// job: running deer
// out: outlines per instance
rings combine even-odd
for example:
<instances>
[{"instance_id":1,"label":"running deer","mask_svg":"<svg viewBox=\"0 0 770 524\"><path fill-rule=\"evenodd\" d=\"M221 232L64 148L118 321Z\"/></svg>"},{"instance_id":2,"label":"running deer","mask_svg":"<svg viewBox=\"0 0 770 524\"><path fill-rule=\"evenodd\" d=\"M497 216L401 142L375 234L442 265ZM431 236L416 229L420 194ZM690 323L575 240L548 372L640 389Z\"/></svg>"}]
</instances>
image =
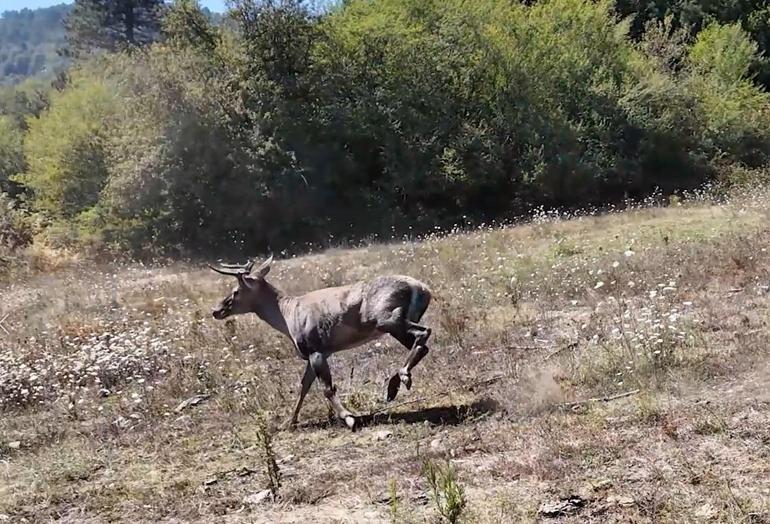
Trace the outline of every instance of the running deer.
<instances>
[{"instance_id":1,"label":"running deer","mask_svg":"<svg viewBox=\"0 0 770 524\"><path fill-rule=\"evenodd\" d=\"M357 426L356 416L343 406L336 394L328 363L331 354L358 346L387 334L391 335L409 350L405 364L389 379L387 387L387 401L393 401L402 384L409 390L412 384L411 371L428 353L427 341L432 331L419 323L431 300L431 292L425 284L409 276L384 276L339 287L324 288L299 296L289 296L265 280L273 260L272 256L253 272L254 260L243 265L225 264L209 267L218 273L235 277L238 283L234 290L212 310L213 317L220 320L236 314L254 313L273 328L290 338L300 358L307 362L300 385L299 397L287 426L294 429L305 396L317 377L324 387L324 394L335 414L353 431Z\"/></svg>"}]
</instances>

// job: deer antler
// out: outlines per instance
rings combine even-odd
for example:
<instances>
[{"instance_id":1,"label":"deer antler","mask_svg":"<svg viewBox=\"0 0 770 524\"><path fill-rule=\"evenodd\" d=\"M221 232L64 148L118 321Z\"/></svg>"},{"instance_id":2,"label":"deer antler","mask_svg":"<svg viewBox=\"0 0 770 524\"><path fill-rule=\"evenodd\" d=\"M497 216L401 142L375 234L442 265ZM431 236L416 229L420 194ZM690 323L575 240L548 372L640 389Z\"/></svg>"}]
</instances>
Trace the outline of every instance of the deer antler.
<instances>
[{"instance_id":1,"label":"deer antler","mask_svg":"<svg viewBox=\"0 0 770 524\"><path fill-rule=\"evenodd\" d=\"M248 261L244 264L219 264L221 268L232 269L237 269L245 271L250 272L255 262L254 258L253 260Z\"/></svg>"},{"instance_id":2,"label":"deer antler","mask_svg":"<svg viewBox=\"0 0 770 524\"><path fill-rule=\"evenodd\" d=\"M251 271L255 262L253 259L244 264L219 264L220 268L208 264L208 267L218 273L231 276L239 276L248 275Z\"/></svg>"}]
</instances>

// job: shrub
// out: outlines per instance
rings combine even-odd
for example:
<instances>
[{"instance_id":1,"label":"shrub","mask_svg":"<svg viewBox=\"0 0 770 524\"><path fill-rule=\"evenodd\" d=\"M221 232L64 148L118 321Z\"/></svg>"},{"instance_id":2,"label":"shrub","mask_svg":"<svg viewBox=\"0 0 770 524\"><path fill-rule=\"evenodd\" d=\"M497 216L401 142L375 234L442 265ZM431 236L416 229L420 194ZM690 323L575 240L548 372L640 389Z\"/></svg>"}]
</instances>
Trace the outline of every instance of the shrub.
<instances>
[{"instance_id":1,"label":"shrub","mask_svg":"<svg viewBox=\"0 0 770 524\"><path fill-rule=\"evenodd\" d=\"M4 251L12 251L18 248L28 245L32 239L31 229L25 217L17 207L16 202L4 193L0 193L0 254Z\"/></svg>"},{"instance_id":2,"label":"shrub","mask_svg":"<svg viewBox=\"0 0 770 524\"><path fill-rule=\"evenodd\" d=\"M241 248L245 238L253 245L271 238L277 224L290 213L274 213L285 201L280 198L284 177L290 176L292 158L260 125L243 129L240 119L255 117L237 113L239 101L222 79L227 77L218 65L198 53L157 46L145 54L125 57L115 64L124 80L122 97L136 110L129 114L123 114L116 122L109 141L110 175L101 197L101 215L109 241L138 249L148 242L154 247L173 252Z\"/></svg>"},{"instance_id":3,"label":"shrub","mask_svg":"<svg viewBox=\"0 0 770 524\"><path fill-rule=\"evenodd\" d=\"M24 160L22 146L22 132L8 116L0 116L0 193L5 192L9 192L16 187L11 180L16 175L22 171L24 167Z\"/></svg>"},{"instance_id":4,"label":"shrub","mask_svg":"<svg viewBox=\"0 0 770 524\"><path fill-rule=\"evenodd\" d=\"M31 189L30 203L33 209L51 220L76 220L80 214L96 205L101 190L107 178L107 160L105 156L105 130L117 111L116 99L111 93L114 89L98 78L84 75L75 79L67 89L52 95L50 108L42 112L41 116L29 120L29 131L24 142L24 151L27 164L26 171L13 179Z\"/></svg>"},{"instance_id":5,"label":"shrub","mask_svg":"<svg viewBox=\"0 0 770 524\"><path fill-rule=\"evenodd\" d=\"M35 107L24 149L23 174L14 178L28 187L32 209L50 222L49 236L103 239L115 247L141 253L236 253L299 248L309 242L328 243L398 231L423 232L451 224L481 222L519 214L540 206L585 206L644 196L660 188L666 193L696 187L732 165L754 170L766 162L770 145L767 95L752 80L760 58L755 44L740 26L711 23L692 41L680 13L667 17L650 10L645 30L628 36L630 20L618 20L610 0L545 0L537 2L438 0L349 0L319 16L298 0L237 0L225 25L212 25L193 0L180 0L170 8L163 27L166 41L127 53L109 53L80 64L69 84L61 82L44 107ZM0 170L9 154L19 141L12 133L0 141ZM21 130L25 111L11 115Z\"/></svg>"},{"instance_id":6,"label":"shrub","mask_svg":"<svg viewBox=\"0 0 770 524\"><path fill-rule=\"evenodd\" d=\"M770 120L768 112L768 95L751 81L750 74L751 67L759 58L756 45L738 24L722 25L714 23L708 26L699 34L689 53L689 57L692 73L686 85L696 96L705 116L704 142L714 147L714 156L758 166L764 163L770 150Z\"/></svg>"},{"instance_id":7,"label":"shrub","mask_svg":"<svg viewBox=\"0 0 770 524\"><path fill-rule=\"evenodd\" d=\"M467 503L465 496L464 490L457 480L454 468L448 463L444 466L439 465L430 460L426 460L423 464L423 474L429 486L433 500L441 517L452 524L458 522L464 510Z\"/></svg>"},{"instance_id":8,"label":"shrub","mask_svg":"<svg viewBox=\"0 0 770 524\"><path fill-rule=\"evenodd\" d=\"M666 85L655 86L654 94L639 91L646 74L655 72L654 83L677 84L666 71L653 71L652 58L637 50L626 37L627 24L614 21L610 3L561 0L539 2L530 7L491 0L471 6L466 2L433 3L402 0L391 2L350 2L325 21L329 38L319 49L319 62L336 76L324 84L341 90L330 97L354 103L333 105L335 117L342 120L333 134L356 146L348 151L363 186L378 188L394 205L434 217L455 205L465 213L481 210L492 214L512 211L521 197L530 202L571 205L616 198L628 191L647 192L660 182L655 148L674 139L680 129L668 124L689 110L688 100L665 94ZM689 185L697 184L704 174L688 163L688 143L675 139L671 148L682 145L672 171L681 172L684 164ZM651 115L640 122L643 112Z\"/></svg>"}]
</instances>

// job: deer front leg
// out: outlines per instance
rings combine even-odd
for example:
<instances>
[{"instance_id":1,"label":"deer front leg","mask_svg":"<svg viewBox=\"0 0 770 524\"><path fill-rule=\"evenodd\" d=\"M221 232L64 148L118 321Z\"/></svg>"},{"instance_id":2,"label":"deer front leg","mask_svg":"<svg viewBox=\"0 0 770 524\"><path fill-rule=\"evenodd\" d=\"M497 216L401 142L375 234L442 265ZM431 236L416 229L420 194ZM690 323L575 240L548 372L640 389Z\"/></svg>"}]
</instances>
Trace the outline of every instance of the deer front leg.
<instances>
[{"instance_id":1,"label":"deer front leg","mask_svg":"<svg viewBox=\"0 0 770 524\"><path fill-rule=\"evenodd\" d=\"M304 400L311 386L315 380L316 376L309 361L305 367L304 373L301 382L299 396L294 409L292 417L286 425L288 429L294 429L296 426L299 413Z\"/></svg>"},{"instance_id":2,"label":"deer front leg","mask_svg":"<svg viewBox=\"0 0 770 524\"><path fill-rule=\"evenodd\" d=\"M326 355L320 352L314 352L309 357L309 363L315 375L322 383L324 387L324 395L331 406L336 416L345 422L348 427L355 432L357 426L357 422L353 414L344 407L339 400L336 394L336 389L333 383Z\"/></svg>"}]
</instances>

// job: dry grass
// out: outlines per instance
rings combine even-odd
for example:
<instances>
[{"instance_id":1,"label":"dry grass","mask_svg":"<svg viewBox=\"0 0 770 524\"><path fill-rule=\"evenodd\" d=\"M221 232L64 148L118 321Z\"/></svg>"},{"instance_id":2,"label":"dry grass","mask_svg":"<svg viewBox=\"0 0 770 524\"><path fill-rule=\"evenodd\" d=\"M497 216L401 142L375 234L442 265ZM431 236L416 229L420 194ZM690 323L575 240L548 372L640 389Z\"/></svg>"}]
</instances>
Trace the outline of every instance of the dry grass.
<instances>
[{"instance_id":1,"label":"dry grass","mask_svg":"<svg viewBox=\"0 0 770 524\"><path fill-rule=\"evenodd\" d=\"M414 401L365 419L365 428L354 435L332 420L316 387L309 395L296 433L277 430L293 405L302 366L286 342L252 317L215 322L207 312L232 283L200 268L182 263L152 269L133 264L87 268L74 257L55 265L47 254L35 252L32 264L2 288L0 350L0 521L130 522L435 521L438 515L422 470L424 463L450 464L455 485L465 494L459 522L535 521L541 504L575 494L584 504L555 519L567 522L770 522L770 361L768 357L770 204L764 192L717 204L706 202L574 218L540 216L529 225L438 236L424 240L341 250L278 262L271 279L289 291L298 292L384 273L406 273L426 281L438 296L425 321L434 328L433 351L415 372L415 386L398 401ZM362 413L384 409L385 379L406 357L399 344L384 340L334 357L333 374L348 405ZM254 505L248 497L269 487L268 472L280 476L277 497ZM638 394L607 403L573 403L638 389ZM208 398L178 414L175 406L198 393ZM264 414L271 422L267 428L258 422Z\"/></svg>"}]
</instances>

